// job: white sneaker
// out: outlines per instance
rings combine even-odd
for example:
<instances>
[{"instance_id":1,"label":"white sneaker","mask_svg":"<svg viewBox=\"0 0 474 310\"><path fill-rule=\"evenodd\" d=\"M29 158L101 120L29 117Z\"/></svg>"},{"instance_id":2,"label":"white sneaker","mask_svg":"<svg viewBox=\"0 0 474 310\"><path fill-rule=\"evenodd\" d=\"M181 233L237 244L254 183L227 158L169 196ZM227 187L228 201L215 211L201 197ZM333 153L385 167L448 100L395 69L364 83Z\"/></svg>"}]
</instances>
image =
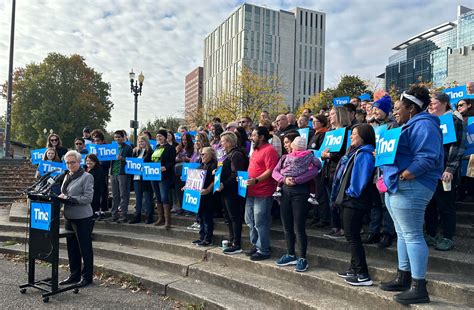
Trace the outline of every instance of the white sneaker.
<instances>
[{"instance_id":1,"label":"white sneaker","mask_svg":"<svg viewBox=\"0 0 474 310\"><path fill-rule=\"evenodd\" d=\"M316 198L316 195L314 194L310 194L310 197L308 198L308 202L313 205L319 205L319 203Z\"/></svg>"}]
</instances>

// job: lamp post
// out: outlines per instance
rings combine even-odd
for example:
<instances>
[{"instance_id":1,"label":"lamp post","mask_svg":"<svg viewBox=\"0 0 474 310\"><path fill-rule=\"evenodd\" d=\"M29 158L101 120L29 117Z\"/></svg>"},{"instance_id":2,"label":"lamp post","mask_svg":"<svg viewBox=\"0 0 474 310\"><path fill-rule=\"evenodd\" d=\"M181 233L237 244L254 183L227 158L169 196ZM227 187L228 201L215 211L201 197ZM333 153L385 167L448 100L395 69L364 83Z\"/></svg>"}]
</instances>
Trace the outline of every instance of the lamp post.
<instances>
[{"instance_id":1,"label":"lamp post","mask_svg":"<svg viewBox=\"0 0 474 310\"><path fill-rule=\"evenodd\" d=\"M137 132L138 126L137 113L138 97L142 92L142 88L144 80L144 76L141 72L138 76L138 80L135 80L135 74L132 69L130 73L129 72L130 81L131 93L135 94L134 95L134 120L130 121L131 125L130 127L134 129L134 142L136 145L137 141Z\"/></svg>"},{"instance_id":2,"label":"lamp post","mask_svg":"<svg viewBox=\"0 0 474 310\"><path fill-rule=\"evenodd\" d=\"M6 158L10 157L11 131L11 121L12 99L12 95L13 73L13 67L14 45L15 16L16 0L12 0L12 16L11 23L10 46L9 63L8 78L7 101L7 108L5 122L5 156Z\"/></svg>"}]
</instances>

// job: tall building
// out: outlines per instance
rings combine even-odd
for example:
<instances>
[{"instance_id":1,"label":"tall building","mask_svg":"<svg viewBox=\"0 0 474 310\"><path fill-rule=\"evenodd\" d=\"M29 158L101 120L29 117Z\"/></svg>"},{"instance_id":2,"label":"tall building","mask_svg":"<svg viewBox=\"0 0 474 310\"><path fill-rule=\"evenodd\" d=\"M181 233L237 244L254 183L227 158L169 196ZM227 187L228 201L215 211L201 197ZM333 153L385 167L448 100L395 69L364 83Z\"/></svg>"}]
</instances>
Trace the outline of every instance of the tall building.
<instances>
[{"instance_id":1,"label":"tall building","mask_svg":"<svg viewBox=\"0 0 474 310\"><path fill-rule=\"evenodd\" d=\"M204 39L204 104L207 105L223 91L231 91L232 81L235 81L244 66L261 75L277 75L283 87L283 95L285 103L293 110L324 88L325 24L325 13L301 8L296 8L291 11L274 10L263 7L245 3L237 9L219 26Z\"/></svg>"},{"instance_id":2,"label":"tall building","mask_svg":"<svg viewBox=\"0 0 474 310\"><path fill-rule=\"evenodd\" d=\"M438 87L443 85L450 80L448 77L450 69L450 65L456 65L454 59L448 63L448 59L455 49L462 49L466 46L471 46L474 42L474 11L468 8L462 6L458 6L457 20L451 22L447 22L433 28L427 30L409 39L393 48L397 52L389 57L389 63L386 67L385 74L386 88L387 92L393 86L400 90L405 90L412 84L419 82L432 82L434 87ZM470 75L474 74L471 70Z\"/></svg>"},{"instance_id":3,"label":"tall building","mask_svg":"<svg viewBox=\"0 0 474 310\"><path fill-rule=\"evenodd\" d=\"M192 121L194 116L196 116L200 108L202 108L203 90L203 67L198 67L185 76L185 117L186 121Z\"/></svg>"}]
</instances>

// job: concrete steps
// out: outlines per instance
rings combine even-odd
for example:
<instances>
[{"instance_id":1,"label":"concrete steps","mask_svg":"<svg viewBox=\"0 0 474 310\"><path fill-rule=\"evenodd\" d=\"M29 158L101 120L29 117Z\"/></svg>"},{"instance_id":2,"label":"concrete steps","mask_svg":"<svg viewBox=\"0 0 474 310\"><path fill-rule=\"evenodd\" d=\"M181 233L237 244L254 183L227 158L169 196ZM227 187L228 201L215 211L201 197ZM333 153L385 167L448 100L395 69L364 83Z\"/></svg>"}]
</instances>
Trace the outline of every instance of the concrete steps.
<instances>
[{"instance_id":1,"label":"concrete steps","mask_svg":"<svg viewBox=\"0 0 474 310\"><path fill-rule=\"evenodd\" d=\"M311 266L307 272L301 274L293 271L292 267L280 268L273 261L285 252L285 244L281 237L272 239L272 259L261 262L252 262L242 254L230 256L224 254L217 247L201 248L190 244L197 236L197 232L185 229L187 223L192 223L193 218L175 217L173 221L174 228L168 231L160 227L142 224L131 225L97 222L94 231L94 249L96 257L106 260L110 259L160 270L185 279L183 283L177 281L166 286L166 292L184 301L206 301L210 308L235 308L230 304L223 305L222 300L227 298L228 291L234 292L236 300L245 296L247 303L242 303L242 308L275 308L279 309L350 308L378 309L385 307L397 309L399 305L392 300L393 294L381 291L376 286L364 288L350 286L336 276L335 272L347 268L348 262L347 244L343 247L329 247L318 238L310 240L308 260ZM433 303L416 306L417 308L440 309L474 306L474 291L472 277L462 274L463 270L472 269L474 262L467 257L466 266L460 266L459 273L448 273L440 271L438 265L430 267L428 275L429 287ZM25 242L25 216L19 216L21 208L12 208L11 215L18 222L9 222L7 216L3 215L0 224L0 240L15 240L19 242ZM394 252L374 248L391 258L367 255L371 274L376 283L393 275L396 268ZM223 225L218 221L219 225L215 233L215 245L227 234L220 229ZM454 259L446 256L444 264L461 264L461 258ZM212 288L220 294L212 295L208 288ZM324 239L334 244L343 241ZM248 247L248 238L244 238L244 247ZM279 235L278 229L274 227L275 235ZM27 211L23 208L23 215ZM442 253L451 254L455 252Z\"/></svg>"}]
</instances>

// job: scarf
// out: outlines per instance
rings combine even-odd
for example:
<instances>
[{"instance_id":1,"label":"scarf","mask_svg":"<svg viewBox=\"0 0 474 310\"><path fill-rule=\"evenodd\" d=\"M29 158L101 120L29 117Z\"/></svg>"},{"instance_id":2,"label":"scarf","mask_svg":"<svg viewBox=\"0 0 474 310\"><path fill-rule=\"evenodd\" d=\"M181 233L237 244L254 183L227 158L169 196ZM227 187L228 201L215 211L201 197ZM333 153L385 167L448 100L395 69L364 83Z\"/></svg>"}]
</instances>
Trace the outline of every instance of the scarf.
<instances>
[{"instance_id":1,"label":"scarf","mask_svg":"<svg viewBox=\"0 0 474 310\"><path fill-rule=\"evenodd\" d=\"M74 180L80 178L84 173L85 172L83 168L80 168L80 169L71 175L68 172L66 175L65 180L61 189L61 193L67 196L67 188L70 183Z\"/></svg>"}]
</instances>

